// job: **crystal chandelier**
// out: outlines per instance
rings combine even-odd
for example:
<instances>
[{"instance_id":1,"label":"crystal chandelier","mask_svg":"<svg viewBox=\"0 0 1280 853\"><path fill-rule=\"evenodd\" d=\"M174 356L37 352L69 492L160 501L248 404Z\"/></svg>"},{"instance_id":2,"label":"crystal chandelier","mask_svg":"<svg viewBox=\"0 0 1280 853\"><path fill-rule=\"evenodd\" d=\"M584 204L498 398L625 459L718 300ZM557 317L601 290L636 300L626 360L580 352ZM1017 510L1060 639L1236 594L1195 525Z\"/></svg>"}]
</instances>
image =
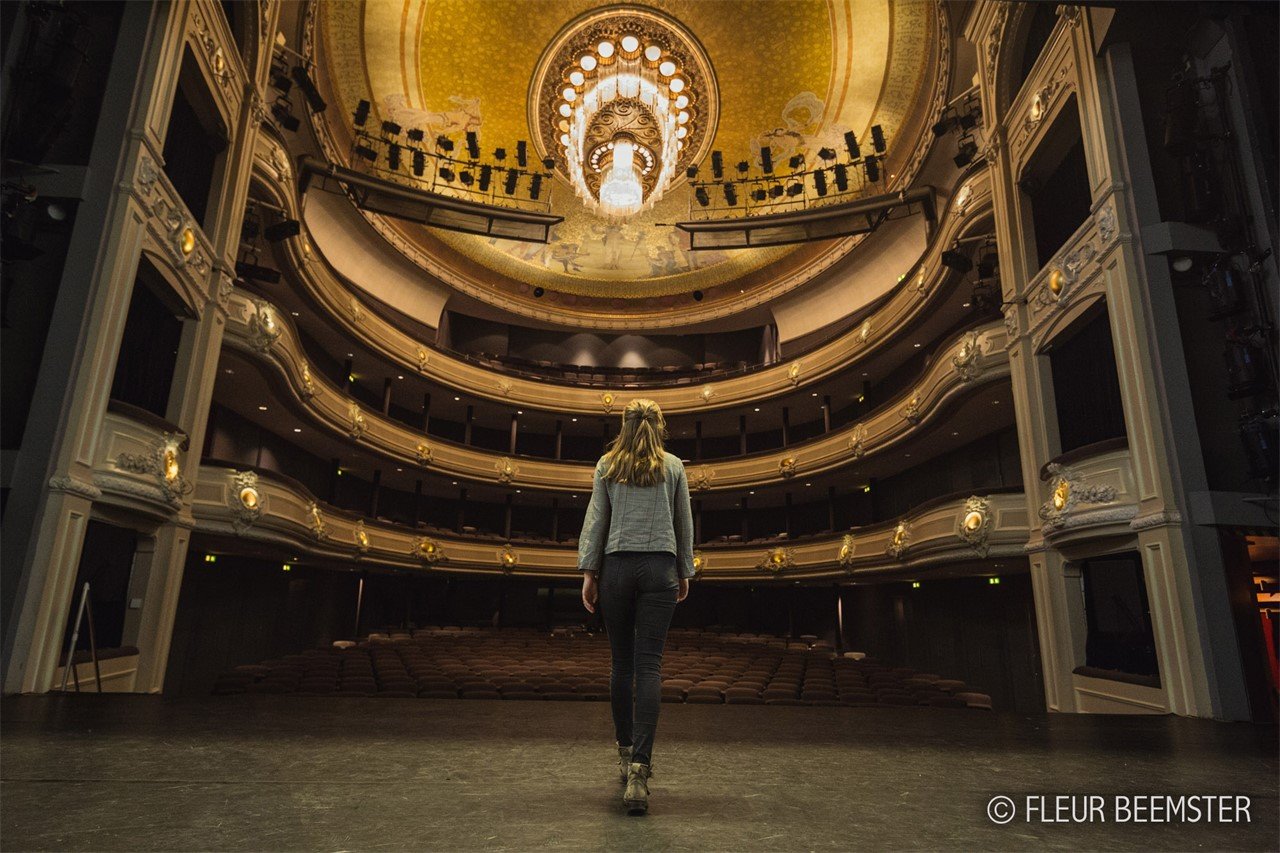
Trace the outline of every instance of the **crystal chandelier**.
<instances>
[{"instance_id":1,"label":"crystal chandelier","mask_svg":"<svg viewBox=\"0 0 1280 853\"><path fill-rule=\"evenodd\" d=\"M577 195L597 215L616 222L652 207L674 183L684 167L700 156L716 117L713 74L697 43L679 24L652 10L628 6L624 12L616 7L571 24L545 53L533 85L539 93L531 119L540 125L539 139L554 156Z\"/></svg>"}]
</instances>

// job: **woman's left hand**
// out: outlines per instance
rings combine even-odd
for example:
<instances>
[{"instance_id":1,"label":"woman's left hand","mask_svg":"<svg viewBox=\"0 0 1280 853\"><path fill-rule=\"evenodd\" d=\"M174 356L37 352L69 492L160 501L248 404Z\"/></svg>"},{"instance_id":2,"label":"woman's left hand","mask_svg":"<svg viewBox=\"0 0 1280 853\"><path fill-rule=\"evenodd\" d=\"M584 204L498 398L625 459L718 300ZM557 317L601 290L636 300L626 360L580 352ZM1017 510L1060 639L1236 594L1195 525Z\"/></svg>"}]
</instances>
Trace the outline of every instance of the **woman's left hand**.
<instances>
[{"instance_id":1,"label":"woman's left hand","mask_svg":"<svg viewBox=\"0 0 1280 853\"><path fill-rule=\"evenodd\" d=\"M595 573L590 572L584 572L582 594L582 602L587 611L594 614L596 610L596 604L598 597L597 582Z\"/></svg>"}]
</instances>

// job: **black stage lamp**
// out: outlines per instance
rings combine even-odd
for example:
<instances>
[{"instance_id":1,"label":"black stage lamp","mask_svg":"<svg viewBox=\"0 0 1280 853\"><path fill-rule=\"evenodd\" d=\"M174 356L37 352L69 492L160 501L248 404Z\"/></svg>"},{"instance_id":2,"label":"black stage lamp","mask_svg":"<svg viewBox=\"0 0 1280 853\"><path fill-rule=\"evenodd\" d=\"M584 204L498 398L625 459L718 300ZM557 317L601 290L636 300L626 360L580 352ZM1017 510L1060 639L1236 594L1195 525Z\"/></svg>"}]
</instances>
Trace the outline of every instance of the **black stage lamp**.
<instances>
[{"instance_id":1,"label":"black stage lamp","mask_svg":"<svg viewBox=\"0 0 1280 853\"><path fill-rule=\"evenodd\" d=\"M507 153L505 148L498 148L494 150L493 156L496 162L501 162L506 159Z\"/></svg>"},{"instance_id":2,"label":"black stage lamp","mask_svg":"<svg viewBox=\"0 0 1280 853\"><path fill-rule=\"evenodd\" d=\"M717 180L723 178L723 154L719 151L713 151L711 156L713 177Z\"/></svg>"},{"instance_id":3,"label":"black stage lamp","mask_svg":"<svg viewBox=\"0 0 1280 853\"><path fill-rule=\"evenodd\" d=\"M463 169L459 175L459 179L462 184L469 187L475 182L475 176L471 171Z\"/></svg>"},{"instance_id":4,"label":"black stage lamp","mask_svg":"<svg viewBox=\"0 0 1280 853\"><path fill-rule=\"evenodd\" d=\"M880 179L880 166L878 158L873 155L868 155L864 161L864 166L868 182L875 184Z\"/></svg>"},{"instance_id":5,"label":"black stage lamp","mask_svg":"<svg viewBox=\"0 0 1280 853\"><path fill-rule=\"evenodd\" d=\"M412 167L414 175L420 178L425 174L425 153L419 150L414 150L412 156Z\"/></svg>"},{"instance_id":6,"label":"black stage lamp","mask_svg":"<svg viewBox=\"0 0 1280 853\"><path fill-rule=\"evenodd\" d=\"M555 159L551 157L547 157L542 160L542 165L548 172L555 168L556 163Z\"/></svg>"},{"instance_id":7,"label":"black stage lamp","mask_svg":"<svg viewBox=\"0 0 1280 853\"><path fill-rule=\"evenodd\" d=\"M540 298L545 295L545 290L540 286L536 286L533 291L534 298Z\"/></svg>"},{"instance_id":8,"label":"black stage lamp","mask_svg":"<svg viewBox=\"0 0 1280 853\"><path fill-rule=\"evenodd\" d=\"M801 195L804 190L804 185L800 181L787 186L786 193L788 197L795 197Z\"/></svg>"},{"instance_id":9,"label":"black stage lamp","mask_svg":"<svg viewBox=\"0 0 1280 853\"><path fill-rule=\"evenodd\" d=\"M994 252L990 252L982 255L977 266L979 278L986 279L994 277L998 266L998 255Z\"/></svg>"},{"instance_id":10,"label":"black stage lamp","mask_svg":"<svg viewBox=\"0 0 1280 853\"><path fill-rule=\"evenodd\" d=\"M534 200L538 200L541 190L542 176L536 173L531 177L530 190L530 198Z\"/></svg>"},{"instance_id":11,"label":"black stage lamp","mask_svg":"<svg viewBox=\"0 0 1280 853\"><path fill-rule=\"evenodd\" d=\"M286 101L283 103L278 100L273 105L271 109L273 116L283 129L290 132L296 132L300 126L300 120L293 116Z\"/></svg>"},{"instance_id":12,"label":"black stage lamp","mask_svg":"<svg viewBox=\"0 0 1280 853\"><path fill-rule=\"evenodd\" d=\"M436 138L436 145L439 150L446 152L452 152L454 148L454 141L445 135L438 135Z\"/></svg>"},{"instance_id":13,"label":"black stage lamp","mask_svg":"<svg viewBox=\"0 0 1280 853\"><path fill-rule=\"evenodd\" d=\"M473 131L467 131L465 135L467 151L470 159L475 160L479 158L480 153L477 134Z\"/></svg>"},{"instance_id":14,"label":"black stage lamp","mask_svg":"<svg viewBox=\"0 0 1280 853\"><path fill-rule=\"evenodd\" d=\"M860 157L860 147L855 134L851 131L846 131L844 135L844 141L847 152L851 161L857 161Z\"/></svg>"},{"instance_id":15,"label":"black stage lamp","mask_svg":"<svg viewBox=\"0 0 1280 853\"><path fill-rule=\"evenodd\" d=\"M774 166L770 146L761 146L760 153L762 170L767 174L772 174Z\"/></svg>"},{"instance_id":16,"label":"black stage lamp","mask_svg":"<svg viewBox=\"0 0 1280 853\"><path fill-rule=\"evenodd\" d=\"M953 249L944 251L941 256L941 263L948 268L961 274L969 272L973 267L973 262L968 256Z\"/></svg>"},{"instance_id":17,"label":"black stage lamp","mask_svg":"<svg viewBox=\"0 0 1280 853\"><path fill-rule=\"evenodd\" d=\"M789 161L789 167L793 172L804 167L804 156L801 154L796 154L791 157Z\"/></svg>"},{"instance_id":18,"label":"black stage lamp","mask_svg":"<svg viewBox=\"0 0 1280 853\"><path fill-rule=\"evenodd\" d=\"M313 113L323 112L327 106L304 66L293 66L292 73L293 79L302 90L310 108Z\"/></svg>"},{"instance_id":19,"label":"black stage lamp","mask_svg":"<svg viewBox=\"0 0 1280 853\"><path fill-rule=\"evenodd\" d=\"M814 183L817 193L820 197L827 195L828 189L825 170L820 169L814 172Z\"/></svg>"},{"instance_id":20,"label":"black stage lamp","mask_svg":"<svg viewBox=\"0 0 1280 853\"><path fill-rule=\"evenodd\" d=\"M527 167L527 141L521 140L517 142L516 155L517 163L522 169Z\"/></svg>"},{"instance_id":21,"label":"black stage lamp","mask_svg":"<svg viewBox=\"0 0 1280 853\"><path fill-rule=\"evenodd\" d=\"M387 154L389 167L392 171L399 171L401 165L400 148L398 144L393 143L389 145Z\"/></svg>"},{"instance_id":22,"label":"black stage lamp","mask_svg":"<svg viewBox=\"0 0 1280 853\"><path fill-rule=\"evenodd\" d=\"M382 122L381 127L383 133L392 136L398 136L402 131L402 126L392 121L387 120Z\"/></svg>"},{"instance_id":23,"label":"black stage lamp","mask_svg":"<svg viewBox=\"0 0 1280 853\"><path fill-rule=\"evenodd\" d=\"M370 114L371 105L368 100L361 99L358 104L353 116L354 127L363 127L366 123Z\"/></svg>"},{"instance_id":24,"label":"black stage lamp","mask_svg":"<svg viewBox=\"0 0 1280 853\"><path fill-rule=\"evenodd\" d=\"M686 168L686 178L690 180L694 180L697 176L698 172L698 168L696 165L692 165Z\"/></svg>"},{"instance_id":25,"label":"black stage lamp","mask_svg":"<svg viewBox=\"0 0 1280 853\"><path fill-rule=\"evenodd\" d=\"M751 192L751 197L754 201L759 202L765 201L767 197L767 191L763 188L757 188Z\"/></svg>"},{"instance_id":26,"label":"black stage lamp","mask_svg":"<svg viewBox=\"0 0 1280 853\"><path fill-rule=\"evenodd\" d=\"M769 188L769 196L774 199L782 197L785 191L784 187L780 184L775 184Z\"/></svg>"},{"instance_id":27,"label":"black stage lamp","mask_svg":"<svg viewBox=\"0 0 1280 853\"><path fill-rule=\"evenodd\" d=\"M969 165L973 160L977 153L977 144L971 139L963 139L958 147L958 151L953 160L957 168L963 168Z\"/></svg>"},{"instance_id":28,"label":"black stage lamp","mask_svg":"<svg viewBox=\"0 0 1280 853\"><path fill-rule=\"evenodd\" d=\"M486 193L490 187L492 176L492 166L486 164L480 167L479 182L479 190Z\"/></svg>"},{"instance_id":29,"label":"black stage lamp","mask_svg":"<svg viewBox=\"0 0 1280 853\"><path fill-rule=\"evenodd\" d=\"M709 196L705 187L700 186L695 189L695 197L700 206L707 207L710 202Z\"/></svg>"},{"instance_id":30,"label":"black stage lamp","mask_svg":"<svg viewBox=\"0 0 1280 853\"><path fill-rule=\"evenodd\" d=\"M818 153L820 158L825 161L830 161L836 159L837 153L833 148L827 147L822 147Z\"/></svg>"},{"instance_id":31,"label":"black stage lamp","mask_svg":"<svg viewBox=\"0 0 1280 853\"><path fill-rule=\"evenodd\" d=\"M736 167L740 174L746 174L750 169L750 165L748 161L740 161Z\"/></svg>"},{"instance_id":32,"label":"black stage lamp","mask_svg":"<svg viewBox=\"0 0 1280 853\"><path fill-rule=\"evenodd\" d=\"M697 302L701 302L704 297L704 293L700 290L695 290L692 294L693 299Z\"/></svg>"},{"instance_id":33,"label":"black stage lamp","mask_svg":"<svg viewBox=\"0 0 1280 853\"><path fill-rule=\"evenodd\" d=\"M723 187L724 196L727 204L730 206L735 206L738 204L738 200L735 185L731 183L725 183Z\"/></svg>"},{"instance_id":34,"label":"black stage lamp","mask_svg":"<svg viewBox=\"0 0 1280 853\"><path fill-rule=\"evenodd\" d=\"M406 135L409 140L413 142L420 143L424 141L425 134L421 128L414 128L407 131Z\"/></svg>"},{"instance_id":35,"label":"black stage lamp","mask_svg":"<svg viewBox=\"0 0 1280 853\"><path fill-rule=\"evenodd\" d=\"M971 110L970 111L960 115L957 120L959 127L963 130L970 130L977 126L978 116L977 111Z\"/></svg>"},{"instance_id":36,"label":"black stage lamp","mask_svg":"<svg viewBox=\"0 0 1280 853\"><path fill-rule=\"evenodd\" d=\"M945 117L933 124L931 130L935 138L939 138L945 135L951 128L955 120L950 117Z\"/></svg>"},{"instance_id":37,"label":"black stage lamp","mask_svg":"<svg viewBox=\"0 0 1280 853\"><path fill-rule=\"evenodd\" d=\"M446 182L450 183L454 181L456 176L455 172L450 168L446 167L442 167L438 169L437 173L440 179Z\"/></svg>"},{"instance_id":38,"label":"black stage lamp","mask_svg":"<svg viewBox=\"0 0 1280 853\"><path fill-rule=\"evenodd\" d=\"M842 193L848 190L848 168L842 164L837 164L834 168L834 179L837 191Z\"/></svg>"},{"instance_id":39,"label":"black stage lamp","mask_svg":"<svg viewBox=\"0 0 1280 853\"><path fill-rule=\"evenodd\" d=\"M871 127L872 146L877 154L883 154L886 150L886 142L882 126L877 124Z\"/></svg>"},{"instance_id":40,"label":"black stage lamp","mask_svg":"<svg viewBox=\"0 0 1280 853\"><path fill-rule=\"evenodd\" d=\"M244 280L252 280L269 284L277 284L281 279L280 272L271 268L245 262L236 262L235 270L237 278Z\"/></svg>"},{"instance_id":41,"label":"black stage lamp","mask_svg":"<svg viewBox=\"0 0 1280 853\"><path fill-rule=\"evenodd\" d=\"M520 174L518 170L507 170L505 178L504 189L508 195L514 194L516 189Z\"/></svg>"},{"instance_id":42,"label":"black stage lamp","mask_svg":"<svg viewBox=\"0 0 1280 853\"><path fill-rule=\"evenodd\" d=\"M365 160L372 162L377 159L376 151L372 148L366 145L357 145L354 149L354 154Z\"/></svg>"},{"instance_id":43,"label":"black stage lamp","mask_svg":"<svg viewBox=\"0 0 1280 853\"><path fill-rule=\"evenodd\" d=\"M292 219L286 219L264 229L264 235L269 242L278 243L300 234L300 221Z\"/></svg>"}]
</instances>

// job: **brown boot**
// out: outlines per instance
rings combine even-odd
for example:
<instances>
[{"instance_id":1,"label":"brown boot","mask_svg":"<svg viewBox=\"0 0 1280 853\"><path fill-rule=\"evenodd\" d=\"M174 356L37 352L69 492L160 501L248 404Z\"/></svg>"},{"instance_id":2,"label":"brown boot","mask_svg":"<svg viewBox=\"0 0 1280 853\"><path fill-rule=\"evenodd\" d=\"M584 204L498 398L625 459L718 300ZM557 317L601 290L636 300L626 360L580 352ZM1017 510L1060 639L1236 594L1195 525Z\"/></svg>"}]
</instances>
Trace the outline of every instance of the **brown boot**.
<instances>
[{"instance_id":1,"label":"brown boot","mask_svg":"<svg viewBox=\"0 0 1280 853\"><path fill-rule=\"evenodd\" d=\"M648 781L650 774L650 765L633 762L628 767L627 785L623 797L623 801L630 815L642 815L647 812L649 791L648 786Z\"/></svg>"}]
</instances>

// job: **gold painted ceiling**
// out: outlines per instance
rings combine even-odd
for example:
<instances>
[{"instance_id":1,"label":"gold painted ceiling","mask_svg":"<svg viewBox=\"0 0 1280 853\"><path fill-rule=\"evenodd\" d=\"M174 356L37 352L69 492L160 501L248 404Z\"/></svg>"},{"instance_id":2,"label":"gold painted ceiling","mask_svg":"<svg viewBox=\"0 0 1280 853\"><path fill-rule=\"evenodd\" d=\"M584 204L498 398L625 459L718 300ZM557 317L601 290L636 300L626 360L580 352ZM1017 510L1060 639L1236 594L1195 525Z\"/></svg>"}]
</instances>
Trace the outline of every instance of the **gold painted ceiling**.
<instances>
[{"instance_id":1,"label":"gold painted ceiling","mask_svg":"<svg viewBox=\"0 0 1280 853\"><path fill-rule=\"evenodd\" d=\"M775 161L825 146L840 148L846 129L866 141L871 124L881 124L890 142L885 169L891 184L903 184L918 165L931 115L948 76L944 7L927 0L656 0L643 4L678 19L701 43L713 67L719 90L719 120L711 147L725 152L725 164L755 158L761 144L772 146ZM803 282L857 244L857 238L783 248L690 252L684 235L669 224L688 218L692 191L678 182L654 208L618 225L595 217L558 176L552 194L552 212L565 217L546 246L457 234L388 219L373 222L391 243L431 274L469 294L511 310L550 319L562 313L591 326L667 325L725 313L745 294L776 294ZM541 55L562 28L586 11L609 5L595 0L364 0L313 3L313 48L330 108L316 118L327 155L346 162L351 140L351 113L362 97L374 104L372 122L390 119L433 135L477 130L485 152L540 136L529 124L530 82ZM707 298L695 304L687 295L701 289ZM535 301L531 290L543 287L547 296Z\"/></svg>"}]
</instances>

